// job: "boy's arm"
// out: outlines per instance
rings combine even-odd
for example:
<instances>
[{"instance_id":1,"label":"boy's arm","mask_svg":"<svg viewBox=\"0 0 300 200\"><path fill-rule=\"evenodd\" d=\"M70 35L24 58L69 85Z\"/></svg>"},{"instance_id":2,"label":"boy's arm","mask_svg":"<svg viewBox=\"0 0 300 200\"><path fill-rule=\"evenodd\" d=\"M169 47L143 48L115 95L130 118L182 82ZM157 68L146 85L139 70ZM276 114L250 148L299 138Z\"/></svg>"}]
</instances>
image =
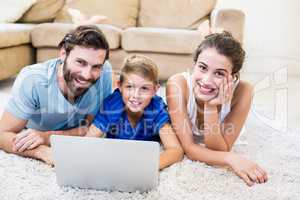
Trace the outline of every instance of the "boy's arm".
<instances>
[{"instance_id":1,"label":"boy's arm","mask_svg":"<svg viewBox=\"0 0 300 200\"><path fill-rule=\"evenodd\" d=\"M162 169L173 164L182 160L183 156L183 150L177 137L173 130L173 129L169 123L167 123L160 129L159 134L160 138L164 148L164 151L161 153L160 158L160 163L159 168Z\"/></svg>"}]
</instances>

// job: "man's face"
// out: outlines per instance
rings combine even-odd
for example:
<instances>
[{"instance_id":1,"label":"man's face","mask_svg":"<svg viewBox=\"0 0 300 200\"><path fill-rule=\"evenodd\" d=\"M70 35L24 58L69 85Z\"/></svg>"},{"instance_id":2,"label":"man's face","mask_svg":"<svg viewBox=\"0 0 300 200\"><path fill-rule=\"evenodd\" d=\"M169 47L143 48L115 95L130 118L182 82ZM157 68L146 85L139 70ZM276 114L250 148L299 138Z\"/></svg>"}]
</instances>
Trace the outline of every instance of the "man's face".
<instances>
[{"instance_id":1,"label":"man's face","mask_svg":"<svg viewBox=\"0 0 300 200\"><path fill-rule=\"evenodd\" d=\"M85 47L76 46L70 51L69 55L62 56L62 60L64 60L63 71L64 78L67 86L72 96L77 97L83 94L92 85L97 81L101 74L102 68L105 61L106 50L102 49L85 48Z\"/></svg>"}]
</instances>

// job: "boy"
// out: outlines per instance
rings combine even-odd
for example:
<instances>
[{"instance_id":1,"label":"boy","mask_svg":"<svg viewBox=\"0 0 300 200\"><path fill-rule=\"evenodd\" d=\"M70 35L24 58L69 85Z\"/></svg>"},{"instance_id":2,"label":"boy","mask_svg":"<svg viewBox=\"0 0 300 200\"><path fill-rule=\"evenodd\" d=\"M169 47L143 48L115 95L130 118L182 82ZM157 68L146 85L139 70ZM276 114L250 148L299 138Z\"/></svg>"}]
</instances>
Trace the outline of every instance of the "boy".
<instances>
[{"instance_id":1,"label":"boy","mask_svg":"<svg viewBox=\"0 0 300 200\"><path fill-rule=\"evenodd\" d=\"M181 160L183 156L183 151L179 142L170 124L170 121L166 106L161 97L157 96L156 93L159 87L158 80L158 71L154 62L145 56L134 55L127 58L121 71L120 79L118 83L118 88L109 96L105 99L101 108L95 118L86 135L86 136L114 138L119 139L145 140L152 141L160 139L165 149L160 156L160 170L172 164Z\"/></svg>"}]
</instances>

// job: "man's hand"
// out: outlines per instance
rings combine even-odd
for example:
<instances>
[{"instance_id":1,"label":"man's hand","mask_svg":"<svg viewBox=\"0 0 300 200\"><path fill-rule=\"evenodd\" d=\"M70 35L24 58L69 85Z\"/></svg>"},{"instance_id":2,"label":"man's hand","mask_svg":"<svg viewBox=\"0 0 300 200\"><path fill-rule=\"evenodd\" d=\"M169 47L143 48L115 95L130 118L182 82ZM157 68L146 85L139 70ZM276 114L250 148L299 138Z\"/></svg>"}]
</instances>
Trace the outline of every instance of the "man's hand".
<instances>
[{"instance_id":1,"label":"man's hand","mask_svg":"<svg viewBox=\"0 0 300 200\"><path fill-rule=\"evenodd\" d=\"M49 145L50 141L49 143L50 134L47 132L38 131L33 129L27 129L17 134L13 142L13 151L15 151L22 152L26 150L30 150L35 148L41 145Z\"/></svg>"},{"instance_id":2,"label":"man's hand","mask_svg":"<svg viewBox=\"0 0 300 200\"><path fill-rule=\"evenodd\" d=\"M52 155L51 148L49 146L42 145L38 146L35 150L35 158L39 159L49 165L54 166L54 161Z\"/></svg>"}]
</instances>

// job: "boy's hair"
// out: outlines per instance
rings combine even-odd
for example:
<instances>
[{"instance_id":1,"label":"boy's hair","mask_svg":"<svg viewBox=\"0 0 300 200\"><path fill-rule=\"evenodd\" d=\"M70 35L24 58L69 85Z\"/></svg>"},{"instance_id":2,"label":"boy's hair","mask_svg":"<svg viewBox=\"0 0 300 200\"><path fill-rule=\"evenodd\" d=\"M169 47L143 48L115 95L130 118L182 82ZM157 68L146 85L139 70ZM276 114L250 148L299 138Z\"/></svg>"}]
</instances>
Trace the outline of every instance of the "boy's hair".
<instances>
[{"instance_id":1,"label":"boy's hair","mask_svg":"<svg viewBox=\"0 0 300 200\"><path fill-rule=\"evenodd\" d=\"M154 84L158 84L158 68L156 64L149 58L145 56L139 55L131 55L125 59L125 61L121 70L120 79L120 81L121 85L124 81L126 74L131 74L131 73L140 75L144 78L149 79L151 82L152 80Z\"/></svg>"},{"instance_id":2,"label":"boy's hair","mask_svg":"<svg viewBox=\"0 0 300 200\"><path fill-rule=\"evenodd\" d=\"M109 59L109 45L104 35L101 30L97 27L92 25L82 25L84 26L79 26L74 30L67 34L65 36L58 46L60 48L64 48L66 52L67 56L75 46L80 46L88 48L98 49L102 49L106 50L106 53L105 60Z\"/></svg>"}]
</instances>

